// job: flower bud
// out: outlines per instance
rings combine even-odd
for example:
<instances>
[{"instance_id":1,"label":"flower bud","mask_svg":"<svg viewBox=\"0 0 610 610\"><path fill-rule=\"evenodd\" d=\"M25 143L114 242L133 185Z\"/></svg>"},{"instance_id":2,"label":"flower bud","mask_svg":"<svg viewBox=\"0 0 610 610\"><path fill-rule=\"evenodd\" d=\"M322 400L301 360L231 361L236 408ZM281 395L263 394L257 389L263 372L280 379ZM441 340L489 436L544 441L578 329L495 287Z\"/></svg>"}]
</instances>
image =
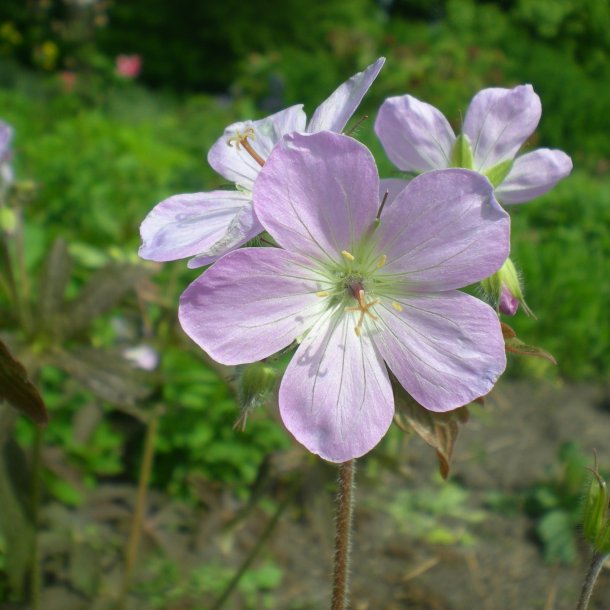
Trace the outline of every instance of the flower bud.
<instances>
[{"instance_id":1,"label":"flower bud","mask_svg":"<svg viewBox=\"0 0 610 610\"><path fill-rule=\"evenodd\" d=\"M497 310L501 313L511 316L515 315L520 303L527 315L533 315L531 311L525 302L520 279L514 264L510 258L507 258L504 264L496 273L482 281L481 285L485 293L496 306Z\"/></svg>"},{"instance_id":2,"label":"flower bud","mask_svg":"<svg viewBox=\"0 0 610 610\"><path fill-rule=\"evenodd\" d=\"M610 499L605 480L600 476L596 465L593 471L593 477L584 501L582 517L583 533L588 542L590 542L598 553L606 554L610 553Z\"/></svg>"},{"instance_id":3,"label":"flower bud","mask_svg":"<svg viewBox=\"0 0 610 610\"><path fill-rule=\"evenodd\" d=\"M258 362L258 363L249 364L242 367L238 377L238 398L241 410L241 414L235 425L243 430L249 413L255 408L262 405L274 388L278 374L275 368L265 363Z\"/></svg>"},{"instance_id":4,"label":"flower bud","mask_svg":"<svg viewBox=\"0 0 610 610\"><path fill-rule=\"evenodd\" d=\"M470 170L474 169L474 160L471 146L467 136L461 133L456 139L456 140L451 153L451 167L470 169Z\"/></svg>"}]
</instances>

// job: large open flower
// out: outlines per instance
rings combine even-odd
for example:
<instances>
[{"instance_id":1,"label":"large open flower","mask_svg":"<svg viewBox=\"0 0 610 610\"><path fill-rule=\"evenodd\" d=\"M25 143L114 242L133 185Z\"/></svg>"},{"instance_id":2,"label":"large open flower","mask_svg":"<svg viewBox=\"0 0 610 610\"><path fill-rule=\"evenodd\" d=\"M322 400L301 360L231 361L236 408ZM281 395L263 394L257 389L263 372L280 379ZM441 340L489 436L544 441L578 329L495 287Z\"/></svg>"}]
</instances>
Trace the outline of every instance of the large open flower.
<instances>
[{"instance_id":1,"label":"large open flower","mask_svg":"<svg viewBox=\"0 0 610 610\"><path fill-rule=\"evenodd\" d=\"M491 275L508 255L509 218L494 199L490 183L474 171L456 170L431 172L414 179L377 221L379 180L375 163L368 149L348 136L325 132L312 135L288 135L269 158L254 187L254 204L259 220L281 248L247 248L228 253L188 287L181 299L179 314L182 327L214 360L230 365L258 361L302 340L284 375L279 392L280 411L285 425L306 448L330 461L340 462L365 454L381 439L393 419L394 401L386 364L405 389L421 404L434 412L454 409L489 391L505 367L504 345L496 313L485 303L456 289Z\"/></svg>"},{"instance_id":2,"label":"large open flower","mask_svg":"<svg viewBox=\"0 0 610 610\"><path fill-rule=\"evenodd\" d=\"M296 105L260 120L239 122L228 126L210 150L208 156L209 163L219 174L236 185L236 191L219 190L200 193L175 195L159 203L147 216L141 226L142 245L138 253L143 258L156 261L168 261L192 257L187 266L194 268L209 264L223 254L242 245L264 230L252 208L252 189L262 166L276 144L284 135L294 132L314 133L325 130L340 132L355 111L386 60L382 57L365 70L351 77L317 108L308 125L302 105Z\"/></svg>"},{"instance_id":3,"label":"large open flower","mask_svg":"<svg viewBox=\"0 0 610 610\"><path fill-rule=\"evenodd\" d=\"M462 136L457 137L444 115L436 108L409 95L388 98L381 106L375 125L375 130L389 158L401 171L418 173L436 169L463 167L475 170L487 176L496 188L495 194L503 204L523 203L547 192L560 180L568 175L572 168L571 158L560 150L538 149L515 158L516 154L537 126L541 115L541 102L531 85L521 85L512 89L494 88L485 89L476 94L470 104L465 117ZM390 195L397 190L395 185L390 190Z\"/></svg>"}]
</instances>

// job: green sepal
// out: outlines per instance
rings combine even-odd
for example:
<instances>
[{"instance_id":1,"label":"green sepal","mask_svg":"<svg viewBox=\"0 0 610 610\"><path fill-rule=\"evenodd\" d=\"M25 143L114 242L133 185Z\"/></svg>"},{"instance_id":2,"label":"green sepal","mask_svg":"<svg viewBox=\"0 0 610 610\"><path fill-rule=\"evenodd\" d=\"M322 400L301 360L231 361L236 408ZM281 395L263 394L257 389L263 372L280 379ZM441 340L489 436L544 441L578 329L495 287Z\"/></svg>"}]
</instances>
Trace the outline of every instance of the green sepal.
<instances>
[{"instance_id":1,"label":"green sepal","mask_svg":"<svg viewBox=\"0 0 610 610\"><path fill-rule=\"evenodd\" d=\"M460 134L456 140L451 153L451 167L469 169L474 169L474 162L472 150L469 140L464 134Z\"/></svg>"},{"instance_id":2,"label":"green sepal","mask_svg":"<svg viewBox=\"0 0 610 610\"><path fill-rule=\"evenodd\" d=\"M585 537L591 544L596 545L596 541L600 536L602 529L605 514L608 502L608 497L606 487L604 481L596 477L591 482L585 501L583 512L583 533Z\"/></svg>"},{"instance_id":3,"label":"green sepal","mask_svg":"<svg viewBox=\"0 0 610 610\"><path fill-rule=\"evenodd\" d=\"M492 184L494 188L497 188L504 180L511 170L513 165L513 159L501 162L483 173L489 180Z\"/></svg>"}]
</instances>

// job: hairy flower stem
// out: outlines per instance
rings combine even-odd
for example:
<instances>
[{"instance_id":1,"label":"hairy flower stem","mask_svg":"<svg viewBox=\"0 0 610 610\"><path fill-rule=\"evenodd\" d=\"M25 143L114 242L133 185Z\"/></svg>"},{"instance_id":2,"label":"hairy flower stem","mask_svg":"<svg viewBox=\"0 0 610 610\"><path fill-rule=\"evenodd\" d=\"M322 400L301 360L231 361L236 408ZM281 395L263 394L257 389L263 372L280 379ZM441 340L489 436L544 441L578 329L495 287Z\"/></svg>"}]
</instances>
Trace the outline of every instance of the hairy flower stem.
<instances>
[{"instance_id":1,"label":"hairy flower stem","mask_svg":"<svg viewBox=\"0 0 610 610\"><path fill-rule=\"evenodd\" d=\"M156 436L158 427L159 413L155 411L148 422L143 455L139 476L138 487L133 519L126 554L122 585L117 604L117 610L121 610L125 607L127 596L131 583L133 569L136 563L146 505L147 493L153 466Z\"/></svg>"},{"instance_id":2,"label":"hairy flower stem","mask_svg":"<svg viewBox=\"0 0 610 610\"><path fill-rule=\"evenodd\" d=\"M354 496L355 459L342 463L339 467L339 491L337 501L336 529L332 600L332 610L346 610L349 596L349 561L351 542L351 530Z\"/></svg>"},{"instance_id":3,"label":"hairy flower stem","mask_svg":"<svg viewBox=\"0 0 610 610\"><path fill-rule=\"evenodd\" d=\"M258 554L274 530L280 518L292 499L299 486L296 482L288 491L265 528L258 540L220 596L210 610L219 610L223 607Z\"/></svg>"},{"instance_id":4,"label":"hairy flower stem","mask_svg":"<svg viewBox=\"0 0 610 610\"><path fill-rule=\"evenodd\" d=\"M594 552L588 572L583 583L580 598L578 603L577 610L587 610L590 599L596 582L605 562L610 555L596 552Z\"/></svg>"}]
</instances>

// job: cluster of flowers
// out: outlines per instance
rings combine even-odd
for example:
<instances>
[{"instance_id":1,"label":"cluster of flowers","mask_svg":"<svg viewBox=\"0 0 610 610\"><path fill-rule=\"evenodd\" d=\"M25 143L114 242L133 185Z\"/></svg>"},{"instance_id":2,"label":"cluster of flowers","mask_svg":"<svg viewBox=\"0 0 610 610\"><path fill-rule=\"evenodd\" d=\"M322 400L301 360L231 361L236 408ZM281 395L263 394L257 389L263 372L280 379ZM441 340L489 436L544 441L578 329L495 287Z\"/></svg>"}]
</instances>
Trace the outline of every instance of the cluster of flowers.
<instances>
[{"instance_id":1,"label":"cluster of flowers","mask_svg":"<svg viewBox=\"0 0 610 610\"><path fill-rule=\"evenodd\" d=\"M190 257L191 269L215 263L187 288L180 299L179 318L184 331L216 361L228 365L258 362L296 343L298 347L284 374L279 391L279 409L286 427L305 447L329 461L342 462L365 454L380 441L393 420L394 401L390 374L424 408L439 412L452 410L488 393L507 365L498 312L484 302L457 289L495 277L496 302L514 313L521 297L496 274L507 266L511 220L500 204L521 203L545 192L571 171L571 161L562 151L542 149L515 158L518 150L535 129L541 114L540 100L529 84L511 89L488 88L475 95L466 114L462 134L457 136L439 110L408 95L387 99L379 110L374 129L391 161L412 179L380 180L374 158L365 146L342 132L385 62L382 58L341 85L307 120L300 104L266 118L229 125L208 153L208 162L218 173L236 185L236 189L173 196L157 205L142 223L141 257L159 262ZM264 231L270 247L240 247Z\"/></svg>"}]
</instances>

